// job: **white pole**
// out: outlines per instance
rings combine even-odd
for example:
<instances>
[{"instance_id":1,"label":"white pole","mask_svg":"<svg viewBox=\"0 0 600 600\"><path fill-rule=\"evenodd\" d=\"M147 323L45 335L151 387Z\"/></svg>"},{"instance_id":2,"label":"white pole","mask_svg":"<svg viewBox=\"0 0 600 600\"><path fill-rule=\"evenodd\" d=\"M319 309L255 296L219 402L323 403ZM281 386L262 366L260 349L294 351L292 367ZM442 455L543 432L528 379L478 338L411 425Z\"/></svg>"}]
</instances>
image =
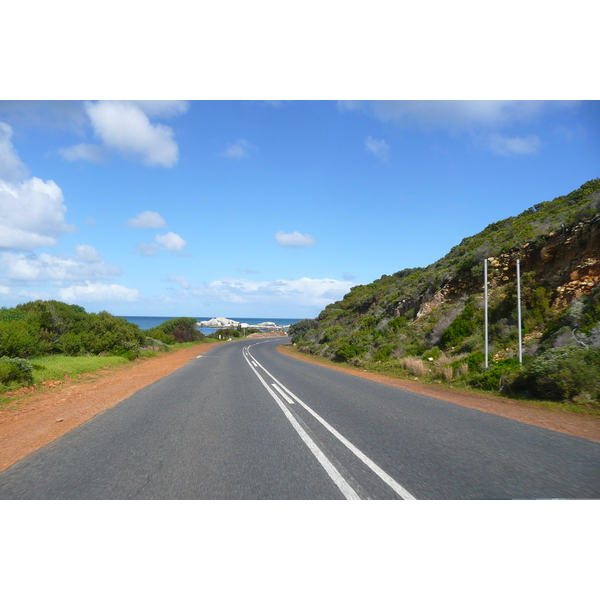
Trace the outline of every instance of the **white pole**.
<instances>
[{"instance_id":1,"label":"white pole","mask_svg":"<svg viewBox=\"0 0 600 600\"><path fill-rule=\"evenodd\" d=\"M487 264L487 257L484 261L484 317L485 329L484 333L485 341L485 368L487 371L488 365L488 287Z\"/></svg>"},{"instance_id":2,"label":"white pole","mask_svg":"<svg viewBox=\"0 0 600 600\"><path fill-rule=\"evenodd\" d=\"M521 313L521 300L520 277L520 261L518 258L516 262L517 274L517 292L518 314L518 349L519 363L522 364L522 336Z\"/></svg>"}]
</instances>

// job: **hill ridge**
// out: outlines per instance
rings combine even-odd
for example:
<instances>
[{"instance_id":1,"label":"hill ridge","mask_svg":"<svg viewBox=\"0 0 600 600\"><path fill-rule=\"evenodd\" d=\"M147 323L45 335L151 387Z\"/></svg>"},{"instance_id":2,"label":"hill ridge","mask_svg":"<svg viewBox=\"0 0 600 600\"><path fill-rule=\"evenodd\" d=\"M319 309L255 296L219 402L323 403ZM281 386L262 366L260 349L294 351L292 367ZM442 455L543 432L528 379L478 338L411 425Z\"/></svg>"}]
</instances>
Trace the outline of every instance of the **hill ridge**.
<instances>
[{"instance_id":1,"label":"hill ridge","mask_svg":"<svg viewBox=\"0 0 600 600\"><path fill-rule=\"evenodd\" d=\"M442 258L428 266L406 269L354 288L341 300L328 305L314 320L304 320L289 330L301 350L337 360L413 375L508 392L560 400L578 399L590 403L600 399L600 179L592 179L568 195L535 205L518 215L491 224L475 235L465 238ZM545 380L560 377L546 374L533 381L529 375L530 369L543 368L549 360L565 368L574 361L591 361L592 366L572 384L557 386ZM490 345L494 363L488 371L482 369L483 331L483 260L488 258ZM516 259L521 261L521 274L525 368L514 364L517 353L516 288Z\"/></svg>"}]
</instances>

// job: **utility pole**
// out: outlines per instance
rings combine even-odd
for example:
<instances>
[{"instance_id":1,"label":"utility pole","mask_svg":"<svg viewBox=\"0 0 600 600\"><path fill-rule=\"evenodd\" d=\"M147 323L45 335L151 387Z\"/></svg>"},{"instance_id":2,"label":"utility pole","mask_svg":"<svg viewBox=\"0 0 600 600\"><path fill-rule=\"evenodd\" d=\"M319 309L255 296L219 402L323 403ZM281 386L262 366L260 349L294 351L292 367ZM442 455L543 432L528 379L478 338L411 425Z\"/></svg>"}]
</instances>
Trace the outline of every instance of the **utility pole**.
<instances>
[{"instance_id":1,"label":"utility pole","mask_svg":"<svg viewBox=\"0 0 600 600\"><path fill-rule=\"evenodd\" d=\"M519 363L522 364L522 336L521 313L521 300L520 277L520 261L518 258L516 261L517 285L517 293L518 315L518 351Z\"/></svg>"},{"instance_id":2,"label":"utility pole","mask_svg":"<svg viewBox=\"0 0 600 600\"><path fill-rule=\"evenodd\" d=\"M487 371L488 365L488 287L487 264L487 257L484 261L484 319L485 327L484 325L485 348L485 368Z\"/></svg>"}]
</instances>

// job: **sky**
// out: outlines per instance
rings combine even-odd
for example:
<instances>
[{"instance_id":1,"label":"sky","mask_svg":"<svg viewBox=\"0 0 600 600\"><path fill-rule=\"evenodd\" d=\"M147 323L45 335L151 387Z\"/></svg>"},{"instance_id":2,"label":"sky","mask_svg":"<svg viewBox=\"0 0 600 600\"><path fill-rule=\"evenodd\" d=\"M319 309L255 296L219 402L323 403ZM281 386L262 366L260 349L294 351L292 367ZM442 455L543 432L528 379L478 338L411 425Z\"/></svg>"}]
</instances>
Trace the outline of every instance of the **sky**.
<instances>
[{"instance_id":1,"label":"sky","mask_svg":"<svg viewBox=\"0 0 600 600\"><path fill-rule=\"evenodd\" d=\"M10 306L36 299L55 299L118 315L295 318L315 317L326 305L342 298L351 288L408 267L426 266L490 223L517 214L535 204L570 192L600 173L600 101L385 100L381 101L307 100L288 101L248 100L144 101L122 100L0 101L0 304Z\"/></svg>"}]
</instances>

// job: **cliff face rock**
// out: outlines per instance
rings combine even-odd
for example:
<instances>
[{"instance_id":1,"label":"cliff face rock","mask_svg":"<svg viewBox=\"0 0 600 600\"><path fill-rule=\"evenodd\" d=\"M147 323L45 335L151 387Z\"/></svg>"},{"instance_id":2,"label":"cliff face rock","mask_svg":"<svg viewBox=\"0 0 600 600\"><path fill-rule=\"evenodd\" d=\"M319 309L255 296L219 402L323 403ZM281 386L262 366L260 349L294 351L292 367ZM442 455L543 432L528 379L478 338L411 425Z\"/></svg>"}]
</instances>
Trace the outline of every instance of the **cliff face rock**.
<instances>
[{"instance_id":1,"label":"cliff face rock","mask_svg":"<svg viewBox=\"0 0 600 600\"><path fill-rule=\"evenodd\" d=\"M539 282L548 284L555 292L551 303L556 309L564 308L580 297L590 293L592 289L600 283L600 216L578 223L571 228L549 233L549 241L539 249L532 244L527 244L508 253L493 257L488 261L491 268L489 286L500 286L516 278L516 259L521 258L521 272L532 272Z\"/></svg>"},{"instance_id":2,"label":"cliff face rock","mask_svg":"<svg viewBox=\"0 0 600 600\"><path fill-rule=\"evenodd\" d=\"M488 286L490 290L501 287L516 280L516 262L519 258L521 274L531 272L537 281L552 288L555 292L552 299L552 306L557 309L565 308L574 301L591 292L600 282L600 214L590 219L580 222L573 226L549 233L546 240L536 243L526 243L507 252L488 258ZM480 277L474 277L472 273L459 273L440 289L432 293L428 291L416 298L404 298L397 304L395 315L404 315L411 309L417 307L416 320L420 319L446 302L460 299L483 290L483 266Z\"/></svg>"}]
</instances>

